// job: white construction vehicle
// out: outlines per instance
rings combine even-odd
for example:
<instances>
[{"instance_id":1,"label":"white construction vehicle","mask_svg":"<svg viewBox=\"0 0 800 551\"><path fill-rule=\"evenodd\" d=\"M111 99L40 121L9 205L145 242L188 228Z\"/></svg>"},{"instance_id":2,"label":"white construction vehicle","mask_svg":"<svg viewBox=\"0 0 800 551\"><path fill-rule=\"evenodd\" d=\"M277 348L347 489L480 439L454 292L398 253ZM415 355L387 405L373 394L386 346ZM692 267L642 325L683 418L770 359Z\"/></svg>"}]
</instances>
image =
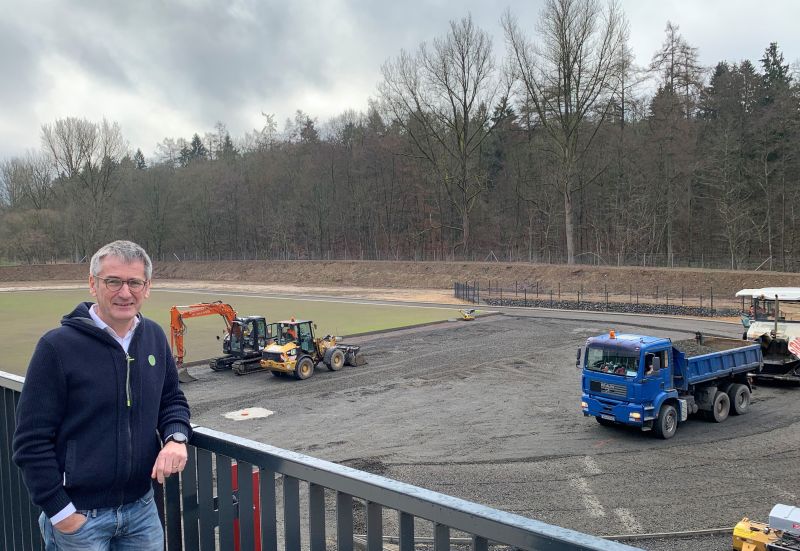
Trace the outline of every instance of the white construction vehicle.
<instances>
[{"instance_id":1,"label":"white construction vehicle","mask_svg":"<svg viewBox=\"0 0 800 551\"><path fill-rule=\"evenodd\" d=\"M735 294L749 300L749 305L745 304L749 311L741 317L745 329L744 339L761 342L764 362L763 369L755 376L762 379L773 379L800 382L800 287L771 287L755 289L743 289Z\"/></svg>"}]
</instances>

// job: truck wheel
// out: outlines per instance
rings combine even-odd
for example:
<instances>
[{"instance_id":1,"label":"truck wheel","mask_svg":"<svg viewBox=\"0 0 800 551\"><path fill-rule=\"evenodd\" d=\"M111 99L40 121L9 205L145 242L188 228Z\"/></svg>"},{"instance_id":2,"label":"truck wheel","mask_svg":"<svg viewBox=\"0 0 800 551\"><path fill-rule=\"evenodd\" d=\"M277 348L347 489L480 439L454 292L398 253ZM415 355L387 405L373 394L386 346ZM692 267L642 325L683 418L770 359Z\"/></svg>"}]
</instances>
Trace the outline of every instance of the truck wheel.
<instances>
[{"instance_id":1,"label":"truck wheel","mask_svg":"<svg viewBox=\"0 0 800 551\"><path fill-rule=\"evenodd\" d=\"M751 394L749 389L746 385L740 384L733 384L728 391L731 407L731 413L738 415L742 415L748 413L749 409Z\"/></svg>"},{"instance_id":2,"label":"truck wheel","mask_svg":"<svg viewBox=\"0 0 800 551\"><path fill-rule=\"evenodd\" d=\"M330 355L328 362L326 364L329 370L333 371L337 371L341 369L344 365L345 361L345 357L343 351L339 349L334 349Z\"/></svg>"},{"instance_id":3,"label":"truck wheel","mask_svg":"<svg viewBox=\"0 0 800 551\"><path fill-rule=\"evenodd\" d=\"M654 433L659 437L663 439L668 439L674 436L676 432L678 424L678 416L675 407L669 404L665 404L661 408L657 419L654 426Z\"/></svg>"},{"instance_id":4,"label":"truck wheel","mask_svg":"<svg viewBox=\"0 0 800 551\"><path fill-rule=\"evenodd\" d=\"M720 423L726 420L730 411L730 397L725 393L717 390L713 401L711 415L711 419L715 422Z\"/></svg>"},{"instance_id":5,"label":"truck wheel","mask_svg":"<svg viewBox=\"0 0 800 551\"><path fill-rule=\"evenodd\" d=\"M296 365L294 374L296 379L301 380L307 379L313 375L314 371L314 363L311 358L306 356L298 361Z\"/></svg>"}]
</instances>

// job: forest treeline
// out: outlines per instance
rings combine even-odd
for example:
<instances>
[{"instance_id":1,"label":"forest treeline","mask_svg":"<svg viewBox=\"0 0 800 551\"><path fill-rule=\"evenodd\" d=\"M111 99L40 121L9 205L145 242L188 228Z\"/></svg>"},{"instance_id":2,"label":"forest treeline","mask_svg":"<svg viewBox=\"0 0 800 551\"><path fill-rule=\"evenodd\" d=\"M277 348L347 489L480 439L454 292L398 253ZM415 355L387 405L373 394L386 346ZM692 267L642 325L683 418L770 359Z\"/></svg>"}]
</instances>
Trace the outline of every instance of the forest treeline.
<instances>
[{"instance_id":1,"label":"forest treeline","mask_svg":"<svg viewBox=\"0 0 800 551\"><path fill-rule=\"evenodd\" d=\"M118 123L73 117L60 119L41 127L41 149L0 161L0 260L30 263L81 259L110 239L125 237L141 243L158 259L304 259L479 260L691 266L796 271L800 250L800 164L798 153L800 83L776 42L768 44L757 60L722 60L713 67L702 67L697 50L673 23L667 23L663 44L647 67L636 67L628 42L628 24L618 5L588 0L547 0L538 20L522 25L509 10L501 17L506 42L498 46L470 17L455 20L437 37L384 62L376 95L362 111L347 111L323 123L301 110L280 131L273 115L264 114L264 127L232 138L223 123L191 138L165 138L151 158L129 146Z\"/></svg>"}]
</instances>

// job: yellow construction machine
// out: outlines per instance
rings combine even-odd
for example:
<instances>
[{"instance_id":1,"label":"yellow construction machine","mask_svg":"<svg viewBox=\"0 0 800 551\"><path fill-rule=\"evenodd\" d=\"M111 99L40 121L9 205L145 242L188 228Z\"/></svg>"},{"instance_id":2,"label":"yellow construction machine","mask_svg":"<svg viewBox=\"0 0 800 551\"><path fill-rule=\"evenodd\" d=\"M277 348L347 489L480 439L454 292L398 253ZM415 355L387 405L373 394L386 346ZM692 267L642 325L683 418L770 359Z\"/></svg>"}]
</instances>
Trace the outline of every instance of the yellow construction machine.
<instances>
[{"instance_id":1,"label":"yellow construction machine","mask_svg":"<svg viewBox=\"0 0 800 551\"><path fill-rule=\"evenodd\" d=\"M312 321L291 319L287 321L281 321L274 324L277 329L274 343L263 349L260 364L261 368L268 370L275 376L294 375L295 379L303 380L311 377L317 364L322 362L332 371L338 371L345 365L359 366L367 363L360 351L360 346L338 343L336 337L330 335L320 338L315 337L314 332L316 325Z\"/></svg>"},{"instance_id":2,"label":"yellow construction machine","mask_svg":"<svg viewBox=\"0 0 800 551\"><path fill-rule=\"evenodd\" d=\"M735 526L733 534L733 550L738 551L800 551L800 509L788 505L776 504L769 514L769 524L750 520L746 517Z\"/></svg>"}]
</instances>

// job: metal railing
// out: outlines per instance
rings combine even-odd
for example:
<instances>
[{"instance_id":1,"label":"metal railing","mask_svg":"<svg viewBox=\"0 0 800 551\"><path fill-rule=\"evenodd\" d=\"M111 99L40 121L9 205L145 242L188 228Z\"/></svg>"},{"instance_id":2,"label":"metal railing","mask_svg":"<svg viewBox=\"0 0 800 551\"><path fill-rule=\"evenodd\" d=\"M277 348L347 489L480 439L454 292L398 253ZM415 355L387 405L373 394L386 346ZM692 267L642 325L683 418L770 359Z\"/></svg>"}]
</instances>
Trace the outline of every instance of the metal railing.
<instances>
[{"instance_id":1,"label":"metal railing","mask_svg":"<svg viewBox=\"0 0 800 551\"><path fill-rule=\"evenodd\" d=\"M458 542L467 541L473 550L482 551L496 544L519 549L580 551L584 550L633 551L637 548L566 529L323 460L202 427L195 427L189 448L189 463L179 479L170 477L163 489L166 544L167 550L298 550L302 549L350 551L357 544L369 551L383 550L384 532L391 531L400 551L412 551L418 541L433 541L434 550L450 550L451 535L459 535ZM36 521L40 511L31 505L18 468L11 462L11 444L15 423L14 413L22 382L22 378L0 371L0 509L4 549L11 551L43 548Z\"/></svg>"}]
</instances>

